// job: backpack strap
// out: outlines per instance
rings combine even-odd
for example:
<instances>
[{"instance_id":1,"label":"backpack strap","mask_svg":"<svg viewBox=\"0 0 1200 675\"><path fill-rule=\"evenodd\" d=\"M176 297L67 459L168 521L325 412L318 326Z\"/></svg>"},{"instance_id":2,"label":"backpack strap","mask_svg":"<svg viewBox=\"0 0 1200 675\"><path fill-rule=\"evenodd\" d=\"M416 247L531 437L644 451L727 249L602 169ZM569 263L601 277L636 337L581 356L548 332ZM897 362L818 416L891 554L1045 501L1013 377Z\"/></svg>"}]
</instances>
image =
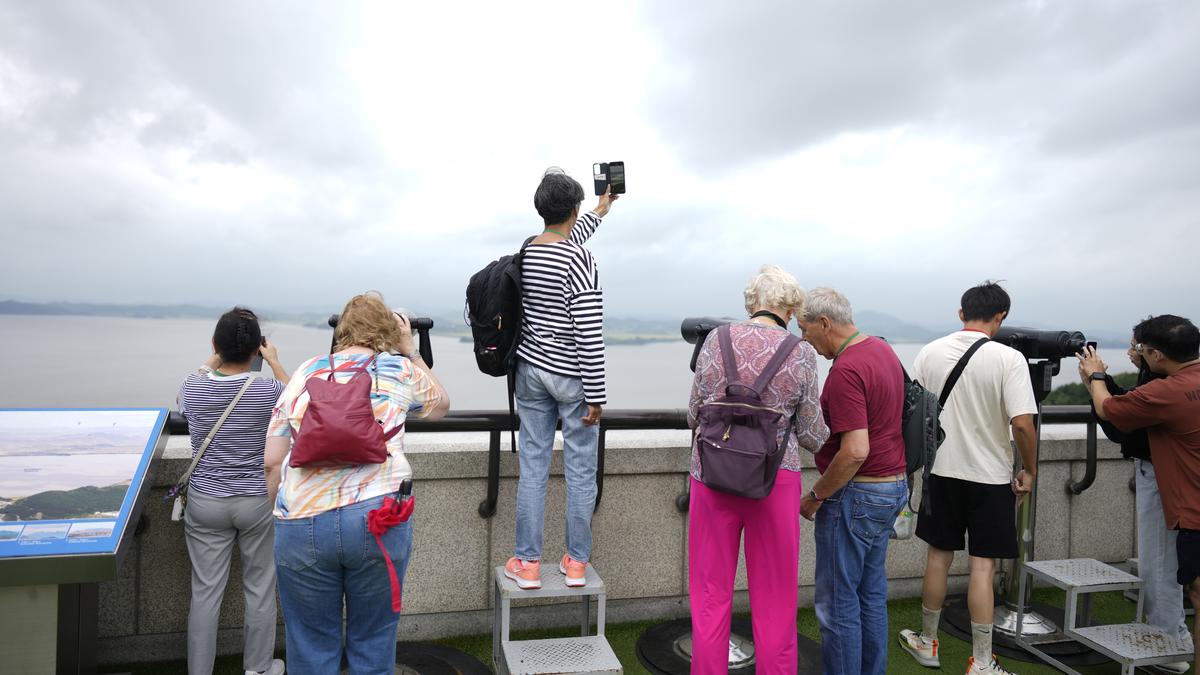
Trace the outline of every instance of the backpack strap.
<instances>
[{"instance_id":1,"label":"backpack strap","mask_svg":"<svg viewBox=\"0 0 1200 675\"><path fill-rule=\"evenodd\" d=\"M989 342L989 338L984 337L972 344L959 360L949 375L939 398L939 407L943 409L953 388L962 374L968 362L975 353L982 347L984 343Z\"/></svg>"},{"instance_id":2,"label":"backpack strap","mask_svg":"<svg viewBox=\"0 0 1200 675\"><path fill-rule=\"evenodd\" d=\"M717 335L722 357L726 378L726 391L730 386L737 385L741 385L740 377L736 365L736 359L732 346L730 328L729 324L721 325L717 330Z\"/></svg>"},{"instance_id":3,"label":"backpack strap","mask_svg":"<svg viewBox=\"0 0 1200 675\"><path fill-rule=\"evenodd\" d=\"M797 336L788 333L771 359L760 374L752 386L754 393L760 397L763 391L782 366L784 361L801 341Z\"/></svg>"},{"instance_id":4,"label":"backpack strap","mask_svg":"<svg viewBox=\"0 0 1200 675\"><path fill-rule=\"evenodd\" d=\"M518 418L515 409L516 364L514 362L508 370L506 378L510 420L510 430L511 442L510 451L517 454L517 447L516 430L518 426Z\"/></svg>"}]
</instances>

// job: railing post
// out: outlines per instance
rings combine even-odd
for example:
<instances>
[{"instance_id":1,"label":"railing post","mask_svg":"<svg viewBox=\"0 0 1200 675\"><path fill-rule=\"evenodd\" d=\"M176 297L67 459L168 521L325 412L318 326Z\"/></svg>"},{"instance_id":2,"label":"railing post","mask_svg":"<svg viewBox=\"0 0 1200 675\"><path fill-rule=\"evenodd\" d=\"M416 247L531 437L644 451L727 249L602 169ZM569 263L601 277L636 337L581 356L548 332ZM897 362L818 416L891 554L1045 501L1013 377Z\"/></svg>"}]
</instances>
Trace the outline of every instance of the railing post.
<instances>
[{"instance_id":1,"label":"railing post","mask_svg":"<svg viewBox=\"0 0 1200 675\"><path fill-rule=\"evenodd\" d=\"M596 483L597 489L593 512L594 513L598 511L602 499L604 482L605 458L605 450L606 430L603 425L599 428L597 451Z\"/></svg>"},{"instance_id":2,"label":"railing post","mask_svg":"<svg viewBox=\"0 0 1200 675\"><path fill-rule=\"evenodd\" d=\"M1097 448L1098 442L1096 421L1092 419L1087 424L1085 475L1079 482L1069 482L1067 487L1070 494L1079 495L1093 484L1096 476L1097 466Z\"/></svg>"},{"instance_id":3,"label":"railing post","mask_svg":"<svg viewBox=\"0 0 1200 675\"><path fill-rule=\"evenodd\" d=\"M493 429L489 433L488 473L487 484L487 498L480 503L478 510L480 516L484 518L490 518L495 515L498 499L501 432L499 429Z\"/></svg>"}]
</instances>

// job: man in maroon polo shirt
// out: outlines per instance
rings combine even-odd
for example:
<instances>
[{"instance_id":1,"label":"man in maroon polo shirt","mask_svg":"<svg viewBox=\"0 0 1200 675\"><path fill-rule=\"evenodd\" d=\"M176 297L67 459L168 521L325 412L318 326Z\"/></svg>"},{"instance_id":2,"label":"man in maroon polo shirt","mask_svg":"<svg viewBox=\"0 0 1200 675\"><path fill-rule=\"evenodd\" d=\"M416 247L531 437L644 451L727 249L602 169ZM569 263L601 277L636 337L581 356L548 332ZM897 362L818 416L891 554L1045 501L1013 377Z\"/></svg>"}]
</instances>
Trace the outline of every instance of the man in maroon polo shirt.
<instances>
[{"instance_id":1,"label":"man in maroon polo shirt","mask_svg":"<svg viewBox=\"0 0 1200 675\"><path fill-rule=\"evenodd\" d=\"M1148 318L1134 327L1135 350L1151 370L1167 377L1149 382L1125 394L1116 396L1109 394L1104 378L1107 367L1093 348L1080 355L1079 373L1091 396L1098 416L1125 432L1146 427L1167 527L1177 531L1178 582L1187 590L1193 606L1200 607L1200 332L1190 320L1173 315L1161 315ZM1200 622L1196 623L1193 639L1200 646Z\"/></svg>"},{"instance_id":2,"label":"man in maroon polo shirt","mask_svg":"<svg viewBox=\"0 0 1200 675\"><path fill-rule=\"evenodd\" d=\"M904 375L896 354L885 341L861 333L854 325L849 301L834 289L816 288L809 293L798 322L806 340L823 356L834 361L822 390L821 405L831 435L814 460L822 475L802 501L801 514L815 520L816 558L814 604L822 636L823 672L834 675L885 674L888 639L885 557L894 520L908 497L902 423Z\"/></svg>"}]
</instances>

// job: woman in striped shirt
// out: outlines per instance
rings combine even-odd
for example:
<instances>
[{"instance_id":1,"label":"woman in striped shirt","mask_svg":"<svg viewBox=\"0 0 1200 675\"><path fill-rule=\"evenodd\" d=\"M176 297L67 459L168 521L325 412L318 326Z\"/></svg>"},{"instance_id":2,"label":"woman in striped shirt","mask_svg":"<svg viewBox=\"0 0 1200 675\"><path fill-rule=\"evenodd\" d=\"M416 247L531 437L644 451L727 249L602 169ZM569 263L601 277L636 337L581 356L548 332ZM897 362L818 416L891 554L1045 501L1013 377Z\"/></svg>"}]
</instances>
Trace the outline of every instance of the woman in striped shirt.
<instances>
[{"instance_id":1,"label":"woman in striped shirt","mask_svg":"<svg viewBox=\"0 0 1200 675\"><path fill-rule=\"evenodd\" d=\"M520 420L520 475L518 483L515 554L506 562L505 575L523 589L539 588L545 495L556 426L561 418L567 499L566 516L566 551L558 565L567 586L583 586L592 546L591 521L596 491L597 442L602 405L606 404L602 294L596 262L583 244L592 236L618 196L605 193L591 212L578 215L584 192L579 183L554 167L544 174L533 201L544 222L544 231L525 247L522 263L522 338L517 354L516 405Z\"/></svg>"},{"instance_id":2,"label":"woman in striped shirt","mask_svg":"<svg viewBox=\"0 0 1200 675\"><path fill-rule=\"evenodd\" d=\"M188 623L188 669L190 675L208 675L213 669L219 614L235 541L241 552L245 611L243 666L247 672L283 674L284 662L273 658L276 634L275 569L273 558L273 521L264 472L264 443L273 407L289 376L280 364L275 347L263 339L256 315L248 309L236 307L219 318L212 339L214 353L199 371L186 377L178 397L179 410L188 420L193 456L250 376L252 358L261 353L276 377L253 379L209 444L188 480L184 533L192 568L192 595Z\"/></svg>"}]
</instances>

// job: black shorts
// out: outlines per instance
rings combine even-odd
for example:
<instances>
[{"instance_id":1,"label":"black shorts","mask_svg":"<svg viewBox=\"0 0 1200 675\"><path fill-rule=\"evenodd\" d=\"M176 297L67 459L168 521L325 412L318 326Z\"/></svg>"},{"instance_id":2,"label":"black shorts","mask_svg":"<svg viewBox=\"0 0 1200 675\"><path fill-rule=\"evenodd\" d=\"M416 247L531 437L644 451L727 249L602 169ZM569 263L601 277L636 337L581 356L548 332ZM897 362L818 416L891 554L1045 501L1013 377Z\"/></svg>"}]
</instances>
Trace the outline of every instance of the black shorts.
<instances>
[{"instance_id":1,"label":"black shorts","mask_svg":"<svg viewBox=\"0 0 1200 675\"><path fill-rule=\"evenodd\" d=\"M1177 536L1177 553L1178 563L1177 582L1184 586L1185 591L1190 587L1193 581L1200 577L1200 530L1180 529Z\"/></svg>"},{"instance_id":2,"label":"black shorts","mask_svg":"<svg viewBox=\"0 0 1200 675\"><path fill-rule=\"evenodd\" d=\"M1016 525L1015 496L1010 485L984 484L960 479L931 475L928 493L922 503L915 534L934 548L949 551L957 551L966 548L964 534L969 538L969 555L982 558L1016 558L1018 554Z\"/></svg>"}]
</instances>

